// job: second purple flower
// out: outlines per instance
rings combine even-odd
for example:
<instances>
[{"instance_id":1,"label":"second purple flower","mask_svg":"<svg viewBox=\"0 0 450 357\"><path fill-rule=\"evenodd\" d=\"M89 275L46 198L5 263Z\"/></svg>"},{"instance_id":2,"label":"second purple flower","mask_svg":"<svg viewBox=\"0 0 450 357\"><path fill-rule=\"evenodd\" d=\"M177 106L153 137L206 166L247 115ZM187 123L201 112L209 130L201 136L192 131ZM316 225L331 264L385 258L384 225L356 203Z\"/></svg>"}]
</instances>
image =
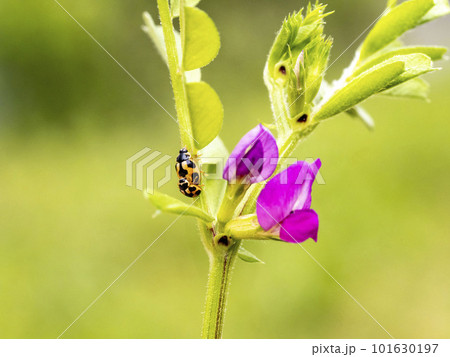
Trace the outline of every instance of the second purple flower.
<instances>
[{"instance_id":1,"label":"second purple flower","mask_svg":"<svg viewBox=\"0 0 450 357\"><path fill-rule=\"evenodd\" d=\"M299 161L273 177L266 185L258 197L256 211L259 224L265 231L269 231L279 236L282 240L293 243L300 243L310 238L317 241L317 237L319 222L317 213L310 208L311 204L311 189L317 173L321 166L321 162L318 158L314 163L310 164L304 161Z\"/></svg>"}]
</instances>

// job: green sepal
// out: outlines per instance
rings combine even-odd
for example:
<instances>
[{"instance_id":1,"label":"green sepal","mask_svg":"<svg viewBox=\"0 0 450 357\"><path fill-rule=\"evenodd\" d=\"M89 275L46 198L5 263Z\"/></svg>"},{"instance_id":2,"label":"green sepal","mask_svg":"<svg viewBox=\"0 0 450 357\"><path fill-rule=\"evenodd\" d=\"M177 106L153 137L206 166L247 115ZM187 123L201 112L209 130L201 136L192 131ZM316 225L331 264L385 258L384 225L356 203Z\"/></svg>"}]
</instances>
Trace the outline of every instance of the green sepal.
<instances>
[{"instance_id":1,"label":"green sepal","mask_svg":"<svg viewBox=\"0 0 450 357\"><path fill-rule=\"evenodd\" d=\"M188 71L203 67L209 64L218 54L220 47L220 38L219 33L212 19L203 11L197 8L191 7L185 7L184 26L181 30L183 47L183 68Z\"/></svg>"},{"instance_id":2,"label":"green sepal","mask_svg":"<svg viewBox=\"0 0 450 357\"><path fill-rule=\"evenodd\" d=\"M193 135L197 149L201 149L210 143L219 133L222 127L224 114L223 107L219 97L213 88L205 82L196 82L194 83L187 83L186 87L188 103Z\"/></svg>"},{"instance_id":3,"label":"green sepal","mask_svg":"<svg viewBox=\"0 0 450 357\"><path fill-rule=\"evenodd\" d=\"M363 73L359 76L352 80L342 88L338 89L313 115L314 120L322 120L336 115L353 107L373 95L384 89L396 78L404 72L405 63L400 60L389 63L383 63Z\"/></svg>"},{"instance_id":4,"label":"green sepal","mask_svg":"<svg viewBox=\"0 0 450 357\"><path fill-rule=\"evenodd\" d=\"M301 10L287 17L284 21L281 28L276 37L267 60L264 71L264 81L268 89L277 128L279 139L284 141L292 131L300 131L310 124L305 122L303 118L309 118L313 106L313 102L319 91L327 65L332 42L330 38L323 36L324 18L332 13L325 13L326 5L321 5L317 1L315 5L309 4L305 12Z\"/></svg>"},{"instance_id":5,"label":"green sepal","mask_svg":"<svg viewBox=\"0 0 450 357\"><path fill-rule=\"evenodd\" d=\"M255 255L244 248L243 249L242 244L239 248L238 252L238 256L242 261L250 263L259 263L266 264L262 260L255 256Z\"/></svg>"},{"instance_id":6,"label":"green sepal","mask_svg":"<svg viewBox=\"0 0 450 357\"><path fill-rule=\"evenodd\" d=\"M306 74L305 89L306 103L312 103L319 91L323 77L327 68L329 56L332 45L332 39L330 38L325 39L321 37L313 46L309 47L305 50L305 68Z\"/></svg>"},{"instance_id":7,"label":"green sepal","mask_svg":"<svg viewBox=\"0 0 450 357\"><path fill-rule=\"evenodd\" d=\"M258 222L256 214L250 214L248 215L240 216L228 221L225 227L224 231L226 235L234 239L249 240L269 240L273 239L280 240L276 235L269 232L264 231Z\"/></svg>"},{"instance_id":8,"label":"green sepal","mask_svg":"<svg viewBox=\"0 0 450 357\"><path fill-rule=\"evenodd\" d=\"M287 17L284 21L281 28L276 37L272 47L269 53L267 64L271 76L276 75L273 70L276 70L276 64L291 58L298 58L302 50L314 39L322 35L324 21L322 19L332 13L325 13L326 5L321 5L317 4L313 6L309 4L304 17L302 10Z\"/></svg>"},{"instance_id":9,"label":"green sepal","mask_svg":"<svg viewBox=\"0 0 450 357\"><path fill-rule=\"evenodd\" d=\"M216 219L211 216L198 207L197 207L192 204L189 205L171 196L156 191L151 194L147 192L143 195L159 210L164 212L176 214L181 215L192 216L200 219L208 223L212 222Z\"/></svg>"},{"instance_id":10,"label":"green sepal","mask_svg":"<svg viewBox=\"0 0 450 357\"><path fill-rule=\"evenodd\" d=\"M363 43L360 52L360 61L368 57L386 46L399 37L407 31L419 25L424 17L433 7L435 5L433 0L411 0L402 3L396 7L392 8L382 17L380 19L369 33Z\"/></svg>"}]
</instances>

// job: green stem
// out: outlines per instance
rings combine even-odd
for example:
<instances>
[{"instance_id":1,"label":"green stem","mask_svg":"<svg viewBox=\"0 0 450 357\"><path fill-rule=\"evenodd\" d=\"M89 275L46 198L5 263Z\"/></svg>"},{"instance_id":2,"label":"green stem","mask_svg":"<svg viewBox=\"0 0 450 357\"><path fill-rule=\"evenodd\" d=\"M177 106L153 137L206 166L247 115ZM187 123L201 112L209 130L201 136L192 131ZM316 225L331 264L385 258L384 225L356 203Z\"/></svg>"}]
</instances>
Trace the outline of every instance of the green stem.
<instances>
[{"instance_id":1,"label":"green stem","mask_svg":"<svg viewBox=\"0 0 450 357\"><path fill-rule=\"evenodd\" d=\"M290 136L284 141L280 147L279 155L280 159L283 159L291 157L290 156L297 146L300 140L303 136L301 133L295 132L291 132ZM280 161L278 164L280 165Z\"/></svg>"},{"instance_id":2,"label":"green stem","mask_svg":"<svg viewBox=\"0 0 450 357\"><path fill-rule=\"evenodd\" d=\"M169 71L171 79L175 102L182 145L186 145L193 155L197 154L193 136L185 84L185 77L183 68L179 60L177 51L175 38L168 0L157 0L158 7L162 26L167 54Z\"/></svg>"},{"instance_id":3,"label":"green stem","mask_svg":"<svg viewBox=\"0 0 450 357\"><path fill-rule=\"evenodd\" d=\"M222 250L220 244L210 257L210 265L204 314L202 332L202 338L209 339L218 339L222 337L227 298L232 269L239 249L240 241L237 241L227 249Z\"/></svg>"},{"instance_id":4,"label":"green stem","mask_svg":"<svg viewBox=\"0 0 450 357\"><path fill-rule=\"evenodd\" d=\"M247 189L248 189L249 185L241 184L240 183L232 184L228 183L226 189L222 202L217 214L218 228L217 226L218 231L222 231L226 223L233 218L236 208L244 196Z\"/></svg>"},{"instance_id":5,"label":"green stem","mask_svg":"<svg viewBox=\"0 0 450 357\"><path fill-rule=\"evenodd\" d=\"M289 132L290 131L289 122L290 121L288 112L286 106L283 90L282 88L275 85L273 85L273 89L269 91L269 94L272 105L272 110L275 118L275 122L277 126L278 136L281 140L285 139Z\"/></svg>"}]
</instances>

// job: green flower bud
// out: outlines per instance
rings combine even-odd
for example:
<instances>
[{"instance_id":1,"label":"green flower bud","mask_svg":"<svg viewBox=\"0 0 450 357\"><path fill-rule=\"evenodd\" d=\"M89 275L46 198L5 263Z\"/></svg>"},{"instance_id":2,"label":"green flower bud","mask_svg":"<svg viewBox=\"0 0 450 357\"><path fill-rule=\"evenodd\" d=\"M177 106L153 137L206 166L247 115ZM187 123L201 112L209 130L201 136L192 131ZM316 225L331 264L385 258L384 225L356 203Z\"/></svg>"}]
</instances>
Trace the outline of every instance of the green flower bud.
<instances>
[{"instance_id":1,"label":"green flower bud","mask_svg":"<svg viewBox=\"0 0 450 357\"><path fill-rule=\"evenodd\" d=\"M325 13L325 6L317 3L313 6L309 3L304 16L302 10L289 16L285 19L269 54L264 73L265 84L268 87L277 123L277 128L281 136L285 135L291 131L302 131L307 125L306 123L312 110L313 102L319 91L327 64L332 42L323 35L324 17L331 13Z\"/></svg>"}]
</instances>

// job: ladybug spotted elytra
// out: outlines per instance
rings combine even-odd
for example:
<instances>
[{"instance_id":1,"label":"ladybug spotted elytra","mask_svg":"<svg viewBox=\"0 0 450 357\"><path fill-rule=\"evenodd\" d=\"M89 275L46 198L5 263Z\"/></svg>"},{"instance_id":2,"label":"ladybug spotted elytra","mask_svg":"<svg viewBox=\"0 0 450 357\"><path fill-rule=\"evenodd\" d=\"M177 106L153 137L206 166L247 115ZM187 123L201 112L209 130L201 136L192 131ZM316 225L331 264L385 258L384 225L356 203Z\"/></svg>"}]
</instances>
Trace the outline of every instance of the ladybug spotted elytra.
<instances>
[{"instance_id":1,"label":"ladybug spotted elytra","mask_svg":"<svg viewBox=\"0 0 450 357\"><path fill-rule=\"evenodd\" d=\"M185 147L179 151L179 154L176 159L176 163L175 167L179 180L178 186L181 193L188 197L197 197L202 191L200 184L200 171L197 164L191 159L191 155Z\"/></svg>"}]
</instances>

